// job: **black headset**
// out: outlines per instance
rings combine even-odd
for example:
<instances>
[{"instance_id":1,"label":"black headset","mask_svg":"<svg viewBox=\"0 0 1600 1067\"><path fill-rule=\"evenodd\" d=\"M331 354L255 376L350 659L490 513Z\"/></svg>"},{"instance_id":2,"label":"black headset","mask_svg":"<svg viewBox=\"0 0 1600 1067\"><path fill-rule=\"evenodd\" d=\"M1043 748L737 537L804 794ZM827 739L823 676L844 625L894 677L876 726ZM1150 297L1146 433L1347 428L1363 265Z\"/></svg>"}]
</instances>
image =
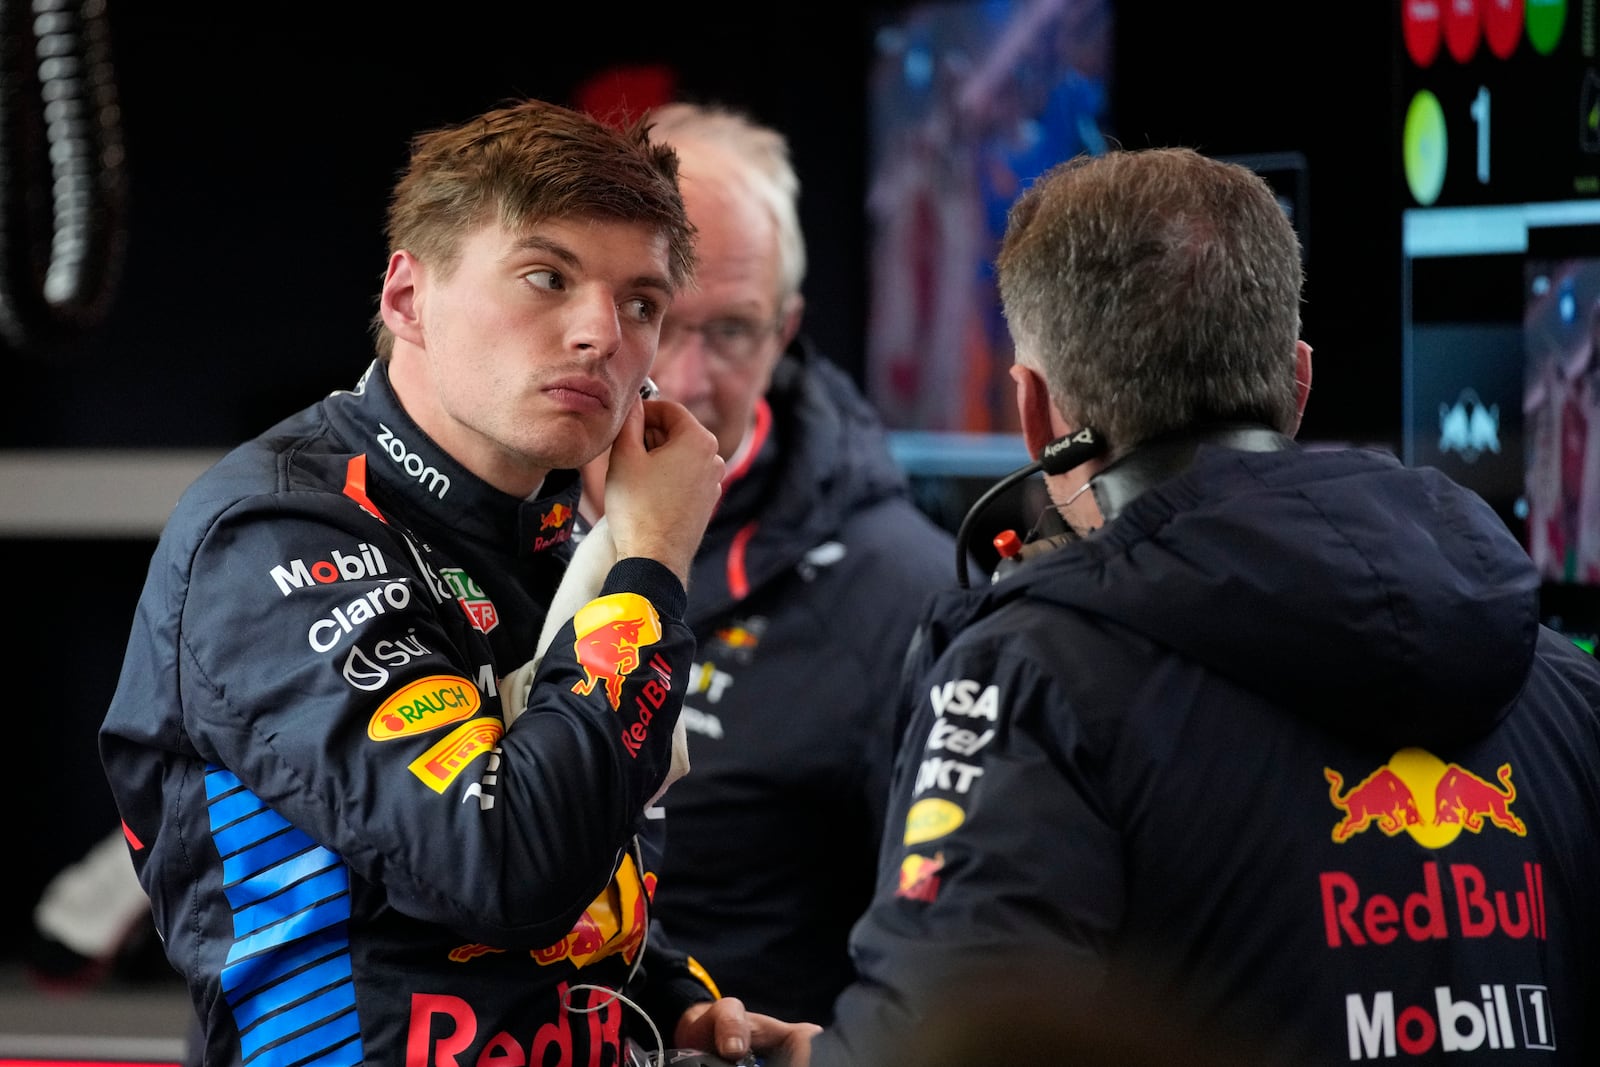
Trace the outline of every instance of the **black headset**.
<instances>
[{"instance_id":1,"label":"black headset","mask_svg":"<svg viewBox=\"0 0 1600 1067\"><path fill-rule=\"evenodd\" d=\"M1108 449L1104 437L1091 428L1087 427L1057 438L1044 447L1038 460L1008 473L976 500L966 514L958 530L956 541L957 582L963 588L970 587L967 564L969 543L974 523L996 498L1016 484L1039 472L1052 475L1065 473L1104 453Z\"/></svg>"},{"instance_id":2,"label":"black headset","mask_svg":"<svg viewBox=\"0 0 1600 1067\"><path fill-rule=\"evenodd\" d=\"M1271 427L1265 420L1205 421L1140 441L1098 472L1089 483L1103 520L1109 522L1142 493L1188 469L1202 444L1248 452L1273 452L1297 447L1292 438ZM975 519L1002 491L1038 471L1059 475L1107 451L1106 438L1095 430L1087 428L1051 441L1042 452L1039 460L1007 475L978 499L969 511L957 535L957 579L962 588L967 588L966 548Z\"/></svg>"}]
</instances>

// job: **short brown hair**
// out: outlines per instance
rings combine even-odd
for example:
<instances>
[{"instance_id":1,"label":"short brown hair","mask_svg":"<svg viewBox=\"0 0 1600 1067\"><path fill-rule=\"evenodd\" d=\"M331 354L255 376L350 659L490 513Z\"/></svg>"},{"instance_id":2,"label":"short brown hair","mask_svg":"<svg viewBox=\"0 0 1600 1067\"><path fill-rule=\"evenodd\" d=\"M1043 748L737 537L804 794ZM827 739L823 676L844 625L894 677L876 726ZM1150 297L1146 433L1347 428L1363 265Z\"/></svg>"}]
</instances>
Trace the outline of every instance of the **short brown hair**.
<instances>
[{"instance_id":1,"label":"short brown hair","mask_svg":"<svg viewBox=\"0 0 1600 1067\"><path fill-rule=\"evenodd\" d=\"M599 219L652 224L667 238L670 282L680 289L692 278L694 267L693 234L677 184L677 156L670 147L650 140L648 121L641 119L619 130L586 114L536 99L527 98L456 125L420 134L412 140L410 159L391 195L386 230L390 252L403 249L447 274L454 268L463 238L493 217L513 231L553 217ZM376 316L373 325L379 354L386 359L393 347L393 336Z\"/></svg>"},{"instance_id":2,"label":"short brown hair","mask_svg":"<svg viewBox=\"0 0 1600 1067\"><path fill-rule=\"evenodd\" d=\"M1005 316L1024 362L1042 374L1064 416L1103 435L1117 455L1149 438L1208 422L1252 421L1292 433L1298 411L1295 371L1303 272L1298 239L1284 210L1263 178L1243 166L1206 157L1188 148L1152 148L1078 157L1047 170L1013 205L997 263Z\"/></svg>"}]
</instances>

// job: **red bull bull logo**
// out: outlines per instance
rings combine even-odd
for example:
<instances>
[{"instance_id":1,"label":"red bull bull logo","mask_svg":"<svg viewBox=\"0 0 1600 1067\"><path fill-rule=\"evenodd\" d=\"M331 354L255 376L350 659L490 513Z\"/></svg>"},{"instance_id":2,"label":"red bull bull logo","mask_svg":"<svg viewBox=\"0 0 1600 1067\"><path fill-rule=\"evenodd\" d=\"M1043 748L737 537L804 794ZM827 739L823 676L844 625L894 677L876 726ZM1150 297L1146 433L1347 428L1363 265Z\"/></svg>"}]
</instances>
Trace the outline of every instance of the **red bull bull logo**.
<instances>
[{"instance_id":1,"label":"red bull bull logo","mask_svg":"<svg viewBox=\"0 0 1600 1067\"><path fill-rule=\"evenodd\" d=\"M732 649L745 649L755 647L759 641L758 637L752 630L736 625L717 630L712 639Z\"/></svg>"},{"instance_id":2,"label":"red bull bull logo","mask_svg":"<svg viewBox=\"0 0 1600 1067\"><path fill-rule=\"evenodd\" d=\"M570 506L559 502L552 505L550 509L540 516L538 529L534 535L532 547L534 551L543 551L553 546L570 540L573 535L573 525L574 511Z\"/></svg>"},{"instance_id":3,"label":"red bull bull logo","mask_svg":"<svg viewBox=\"0 0 1600 1067\"><path fill-rule=\"evenodd\" d=\"M936 898L940 883L939 873L944 865L944 854L940 853L931 858L916 854L908 854L901 864L898 887L895 895L901 898L926 902L931 902Z\"/></svg>"},{"instance_id":4,"label":"red bull bull logo","mask_svg":"<svg viewBox=\"0 0 1600 1067\"><path fill-rule=\"evenodd\" d=\"M1436 787L1434 821L1436 825L1456 825L1474 833L1480 833L1486 821L1520 836L1526 836L1526 827L1522 820L1511 813L1509 805L1516 798L1516 789L1511 783L1512 770L1509 763L1501 765L1496 772L1497 787L1452 762Z\"/></svg>"},{"instance_id":5,"label":"red bull bull logo","mask_svg":"<svg viewBox=\"0 0 1600 1067\"><path fill-rule=\"evenodd\" d=\"M625 962L632 963L643 944L647 920L646 903L654 888L654 878L641 878L631 856L625 856L609 886L590 903L569 933L552 945L531 954L540 965L552 965L566 960L579 968L620 952Z\"/></svg>"},{"instance_id":6,"label":"red bull bull logo","mask_svg":"<svg viewBox=\"0 0 1600 1067\"><path fill-rule=\"evenodd\" d=\"M541 532L550 529L559 529L565 526L573 515L573 509L564 504L556 502L547 513L541 516L539 528Z\"/></svg>"},{"instance_id":7,"label":"red bull bull logo","mask_svg":"<svg viewBox=\"0 0 1600 1067\"><path fill-rule=\"evenodd\" d=\"M478 943L470 943L453 948L446 956L451 962L460 963L465 963L484 956L504 953L503 949Z\"/></svg>"},{"instance_id":8,"label":"red bull bull logo","mask_svg":"<svg viewBox=\"0 0 1600 1067\"><path fill-rule=\"evenodd\" d=\"M742 663L751 662L760 644L763 635L769 624L769 619L761 615L754 615L733 620L727 625L716 630L705 644L706 650L720 656L726 655Z\"/></svg>"},{"instance_id":9,"label":"red bull bull logo","mask_svg":"<svg viewBox=\"0 0 1600 1067\"><path fill-rule=\"evenodd\" d=\"M1491 782L1455 763L1447 764L1422 749L1410 748L1397 751L1387 764L1344 791L1344 776L1334 768L1324 767L1332 804L1344 814L1332 828L1332 839L1340 844L1373 827L1390 838L1404 832L1427 848L1438 849L1452 842L1464 830L1475 834L1492 825L1519 836L1527 836L1526 824L1510 810L1517 794L1509 762L1500 766Z\"/></svg>"},{"instance_id":10,"label":"red bull bull logo","mask_svg":"<svg viewBox=\"0 0 1600 1067\"><path fill-rule=\"evenodd\" d=\"M624 679L641 664L640 649L662 639L662 630L658 615L648 600L633 593L617 593L595 599L579 609L573 620L575 631L574 652L579 664L585 670L585 678L573 684L572 692L587 696L601 686L613 711L620 711Z\"/></svg>"},{"instance_id":11,"label":"red bull bull logo","mask_svg":"<svg viewBox=\"0 0 1600 1067\"><path fill-rule=\"evenodd\" d=\"M1325 768L1325 776L1330 785L1330 797L1334 805L1346 813L1333 830L1333 840L1342 842L1374 825L1387 836L1395 836L1407 827L1420 824L1420 813L1409 787L1387 766L1369 775L1341 797L1342 775L1329 768Z\"/></svg>"}]
</instances>

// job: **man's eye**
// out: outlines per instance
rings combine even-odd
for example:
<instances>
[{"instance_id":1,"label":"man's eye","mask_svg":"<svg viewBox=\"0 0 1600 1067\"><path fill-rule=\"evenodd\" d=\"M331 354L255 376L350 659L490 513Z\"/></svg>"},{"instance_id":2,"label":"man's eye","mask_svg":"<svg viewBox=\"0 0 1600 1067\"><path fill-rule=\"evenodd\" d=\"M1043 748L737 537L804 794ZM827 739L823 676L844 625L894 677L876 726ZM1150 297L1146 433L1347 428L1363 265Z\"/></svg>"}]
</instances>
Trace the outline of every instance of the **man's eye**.
<instances>
[{"instance_id":1,"label":"man's eye","mask_svg":"<svg viewBox=\"0 0 1600 1067\"><path fill-rule=\"evenodd\" d=\"M543 268L531 271L524 275L525 279L536 288L548 290L558 290L563 288L563 279L559 273L551 269Z\"/></svg>"},{"instance_id":2,"label":"man's eye","mask_svg":"<svg viewBox=\"0 0 1600 1067\"><path fill-rule=\"evenodd\" d=\"M743 342L753 335L754 329L750 323L741 319L720 319L706 324L705 329L708 335L716 341L732 343Z\"/></svg>"},{"instance_id":3,"label":"man's eye","mask_svg":"<svg viewBox=\"0 0 1600 1067\"><path fill-rule=\"evenodd\" d=\"M641 323L648 323L654 320L659 314L660 306L656 301L643 297L635 297L625 301L622 306L625 312Z\"/></svg>"}]
</instances>

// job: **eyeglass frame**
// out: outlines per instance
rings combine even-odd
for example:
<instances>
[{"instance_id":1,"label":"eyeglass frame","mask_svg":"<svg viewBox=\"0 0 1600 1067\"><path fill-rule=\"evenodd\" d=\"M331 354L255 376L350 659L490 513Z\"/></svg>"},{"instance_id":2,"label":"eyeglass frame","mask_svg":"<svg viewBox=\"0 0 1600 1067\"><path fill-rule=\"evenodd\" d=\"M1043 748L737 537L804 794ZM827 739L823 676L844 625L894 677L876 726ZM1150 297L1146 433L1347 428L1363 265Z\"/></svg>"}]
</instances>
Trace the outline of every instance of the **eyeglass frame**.
<instances>
[{"instance_id":1,"label":"eyeglass frame","mask_svg":"<svg viewBox=\"0 0 1600 1067\"><path fill-rule=\"evenodd\" d=\"M754 360L764 339L768 336L781 333L785 316L780 312L765 322L737 315L718 315L698 323L674 322L670 315L663 321L657 349L658 356L685 340L689 334L699 334L709 363L728 370L736 370L748 367ZM716 340L709 331L719 326L726 326L736 324L748 330L748 351L731 354L724 349L724 342Z\"/></svg>"}]
</instances>

